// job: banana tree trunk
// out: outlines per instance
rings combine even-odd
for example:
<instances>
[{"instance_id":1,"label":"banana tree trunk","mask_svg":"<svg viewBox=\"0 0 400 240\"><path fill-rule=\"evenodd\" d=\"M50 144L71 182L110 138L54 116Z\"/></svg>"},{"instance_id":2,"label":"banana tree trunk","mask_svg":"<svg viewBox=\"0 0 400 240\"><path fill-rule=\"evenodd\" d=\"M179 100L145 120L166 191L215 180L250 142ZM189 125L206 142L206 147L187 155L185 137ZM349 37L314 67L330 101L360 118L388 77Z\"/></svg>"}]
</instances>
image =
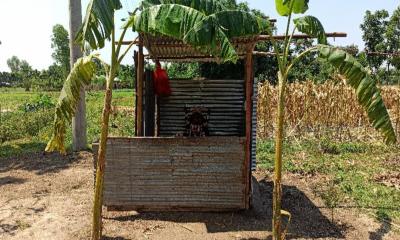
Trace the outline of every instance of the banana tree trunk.
<instances>
[{"instance_id":1,"label":"banana tree trunk","mask_svg":"<svg viewBox=\"0 0 400 240\"><path fill-rule=\"evenodd\" d=\"M285 104L285 96L287 77L280 72L278 73L279 85L278 113L276 123L275 156L274 182L273 197L273 240L282 240L282 229L281 209L282 189L281 181L282 177L282 156L283 144L284 126Z\"/></svg>"},{"instance_id":2,"label":"banana tree trunk","mask_svg":"<svg viewBox=\"0 0 400 240\"><path fill-rule=\"evenodd\" d=\"M109 126L109 119L111 107L112 97L112 88L115 75L114 71L112 69L110 76L107 82L107 86L105 94L104 105L102 115L101 134L98 153L97 167L96 174L95 191L94 198L92 226L92 240L99 240L102 235L102 216L103 194L103 185L105 165L106 146L107 142Z\"/></svg>"}]
</instances>

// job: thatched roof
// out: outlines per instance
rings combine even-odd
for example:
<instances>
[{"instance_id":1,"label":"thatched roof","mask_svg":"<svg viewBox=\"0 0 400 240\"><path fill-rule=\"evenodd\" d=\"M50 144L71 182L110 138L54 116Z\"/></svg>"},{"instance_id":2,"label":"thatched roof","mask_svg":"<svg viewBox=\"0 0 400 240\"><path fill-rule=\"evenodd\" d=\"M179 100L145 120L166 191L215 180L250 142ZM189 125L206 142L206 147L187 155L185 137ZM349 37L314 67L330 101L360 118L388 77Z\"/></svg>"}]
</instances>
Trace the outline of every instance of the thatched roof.
<instances>
[{"instance_id":1,"label":"thatched roof","mask_svg":"<svg viewBox=\"0 0 400 240\"><path fill-rule=\"evenodd\" d=\"M219 58L203 52L195 48L190 45L186 44L182 41L170 37L162 36L154 36L146 34L142 34L143 44L147 50L149 55L148 56L149 59L156 59L165 61L180 62L190 62L194 61L211 62L219 62ZM236 38L231 40L240 58L244 57L246 53L253 51L254 47L258 40L258 36L252 36L250 37L246 37Z\"/></svg>"}]
</instances>

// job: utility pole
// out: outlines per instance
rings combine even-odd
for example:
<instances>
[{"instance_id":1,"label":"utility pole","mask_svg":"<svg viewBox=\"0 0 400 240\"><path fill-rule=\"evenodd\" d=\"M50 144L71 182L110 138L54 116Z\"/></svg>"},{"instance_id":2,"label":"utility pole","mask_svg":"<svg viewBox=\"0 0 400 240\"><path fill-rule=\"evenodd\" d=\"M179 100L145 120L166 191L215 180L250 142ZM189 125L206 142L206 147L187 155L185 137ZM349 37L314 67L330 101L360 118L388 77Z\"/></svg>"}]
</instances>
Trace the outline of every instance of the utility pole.
<instances>
[{"instance_id":1,"label":"utility pole","mask_svg":"<svg viewBox=\"0 0 400 240\"><path fill-rule=\"evenodd\" d=\"M80 100L78 104L77 109L75 116L72 121L73 149L75 151L79 151L87 148L86 121L86 112L85 93L85 89L82 87L80 91ZM71 70L73 66L77 59L83 56L82 51L79 45L75 44L74 40L80 27L82 23L82 13L81 0L69 0L69 13L70 19L69 23L70 31L70 60Z\"/></svg>"}]
</instances>

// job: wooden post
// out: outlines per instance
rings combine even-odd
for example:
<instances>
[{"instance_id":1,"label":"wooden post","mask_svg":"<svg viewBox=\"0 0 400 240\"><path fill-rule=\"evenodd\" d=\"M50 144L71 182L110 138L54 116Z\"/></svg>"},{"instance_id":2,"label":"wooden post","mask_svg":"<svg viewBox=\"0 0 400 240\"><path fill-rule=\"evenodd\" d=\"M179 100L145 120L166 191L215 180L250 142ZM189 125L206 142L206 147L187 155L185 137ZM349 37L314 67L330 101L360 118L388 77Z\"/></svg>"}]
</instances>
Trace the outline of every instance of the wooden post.
<instances>
[{"instance_id":1,"label":"wooden post","mask_svg":"<svg viewBox=\"0 0 400 240\"><path fill-rule=\"evenodd\" d=\"M245 180L246 178L245 197L246 195L245 204L247 210L250 205L250 200L251 178L250 164L251 162L251 144L252 136L251 138L252 128L252 109L253 83L254 81L253 76L253 58L252 51L248 51L246 55L245 64L245 75L246 97L246 101L245 133L246 138L245 161L245 165L244 170L246 175Z\"/></svg>"},{"instance_id":2,"label":"wooden post","mask_svg":"<svg viewBox=\"0 0 400 240\"><path fill-rule=\"evenodd\" d=\"M137 106L137 100L138 102L137 93L138 86L137 88L138 78L138 53L135 49L134 54L134 65L136 73L134 85L134 92L135 106ZM136 137L137 135L137 112L135 107L134 125L135 127L134 131L135 135Z\"/></svg>"},{"instance_id":3,"label":"wooden post","mask_svg":"<svg viewBox=\"0 0 400 240\"><path fill-rule=\"evenodd\" d=\"M139 40L139 48L138 57L137 78L137 86L136 93L137 97L136 108L136 116L137 114L136 121L137 119L136 126L137 131L136 134L138 136L143 136L143 89L144 69L144 64L143 43L143 39L140 35Z\"/></svg>"},{"instance_id":4,"label":"wooden post","mask_svg":"<svg viewBox=\"0 0 400 240\"><path fill-rule=\"evenodd\" d=\"M145 92L144 96L145 94L144 100L145 98L144 110L145 108L144 115L144 136L148 137L152 137L155 136L155 96L153 82L152 71L146 69L145 74L145 88L144 86Z\"/></svg>"}]
</instances>

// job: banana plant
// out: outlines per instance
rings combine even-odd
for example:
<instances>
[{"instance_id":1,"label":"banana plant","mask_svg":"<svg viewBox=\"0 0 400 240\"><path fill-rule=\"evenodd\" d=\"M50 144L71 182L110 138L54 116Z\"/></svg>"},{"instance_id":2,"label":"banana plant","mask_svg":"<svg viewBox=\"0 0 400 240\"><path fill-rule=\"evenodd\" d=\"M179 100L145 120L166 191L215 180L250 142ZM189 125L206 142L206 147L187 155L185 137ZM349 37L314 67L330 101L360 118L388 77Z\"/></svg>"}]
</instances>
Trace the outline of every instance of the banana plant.
<instances>
[{"instance_id":1,"label":"banana plant","mask_svg":"<svg viewBox=\"0 0 400 240\"><path fill-rule=\"evenodd\" d=\"M122 8L120 0L89 0L83 24L75 40L83 47L88 44L94 50L103 48L109 41L111 45L111 58L109 64L102 60L99 55L91 55L78 59L65 82L56 106L53 135L46 147L46 151L58 151L65 153L64 141L66 129L75 113L79 96L79 89L90 83L95 74L97 65L94 61L100 61L106 70L107 79L102 116L101 130L98 154L93 210L92 239L99 240L102 234L102 226L101 221L103 200L102 196L106 154L106 145L108 134L110 111L111 107L113 82L121 62L132 47L134 41L122 52L122 45L126 32L131 29L138 32L159 35L163 35L179 39L206 53L210 53L224 62L229 61L236 62L238 58L237 53L230 40L235 37L258 35L269 30L270 26L268 20L259 18L249 12L227 10L218 0L146 0L141 2L139 12L135 11L122 25L122 32L117 40L114 16L116 11Z\"/></svg>"},{"instance_id":2,"label":"banana plant","mask_svg":"<svg viewBox=\"0 0 400 240\"><path fill-rule=\"evenodd\" d=\"M275 0L276 9L279 15L287 18L287 24L283 50L280 50L276 41L271 39L278 62L279 68L278 76L279 84L278 109L277 114L275 134L275 151L273 205L273 240L281 240L285 238L286 230L282 230L282 216L287 215L290 219L290 213L281 209L282 193L282 159L284 132L285 104L285 96L289 73L295 64L301 60L304 56L313 52L318 54L320 58L324 59L329 63L342 75L346 78L347 84L354 88L356 93L359 104L363 106L373 127L382 132L384 139L386 143L395 143L397 138L388 113L379 90L376 86L375 81L356 59L344 51L328 45L325 31L320 21L314 16L303 15L293 19L294 14L305 14L309 7L309 0ZM318 40L318 44L293 57L289 58L290 47L292 38L296 31L304 33Z\"/></svg>"}]
</instances>

